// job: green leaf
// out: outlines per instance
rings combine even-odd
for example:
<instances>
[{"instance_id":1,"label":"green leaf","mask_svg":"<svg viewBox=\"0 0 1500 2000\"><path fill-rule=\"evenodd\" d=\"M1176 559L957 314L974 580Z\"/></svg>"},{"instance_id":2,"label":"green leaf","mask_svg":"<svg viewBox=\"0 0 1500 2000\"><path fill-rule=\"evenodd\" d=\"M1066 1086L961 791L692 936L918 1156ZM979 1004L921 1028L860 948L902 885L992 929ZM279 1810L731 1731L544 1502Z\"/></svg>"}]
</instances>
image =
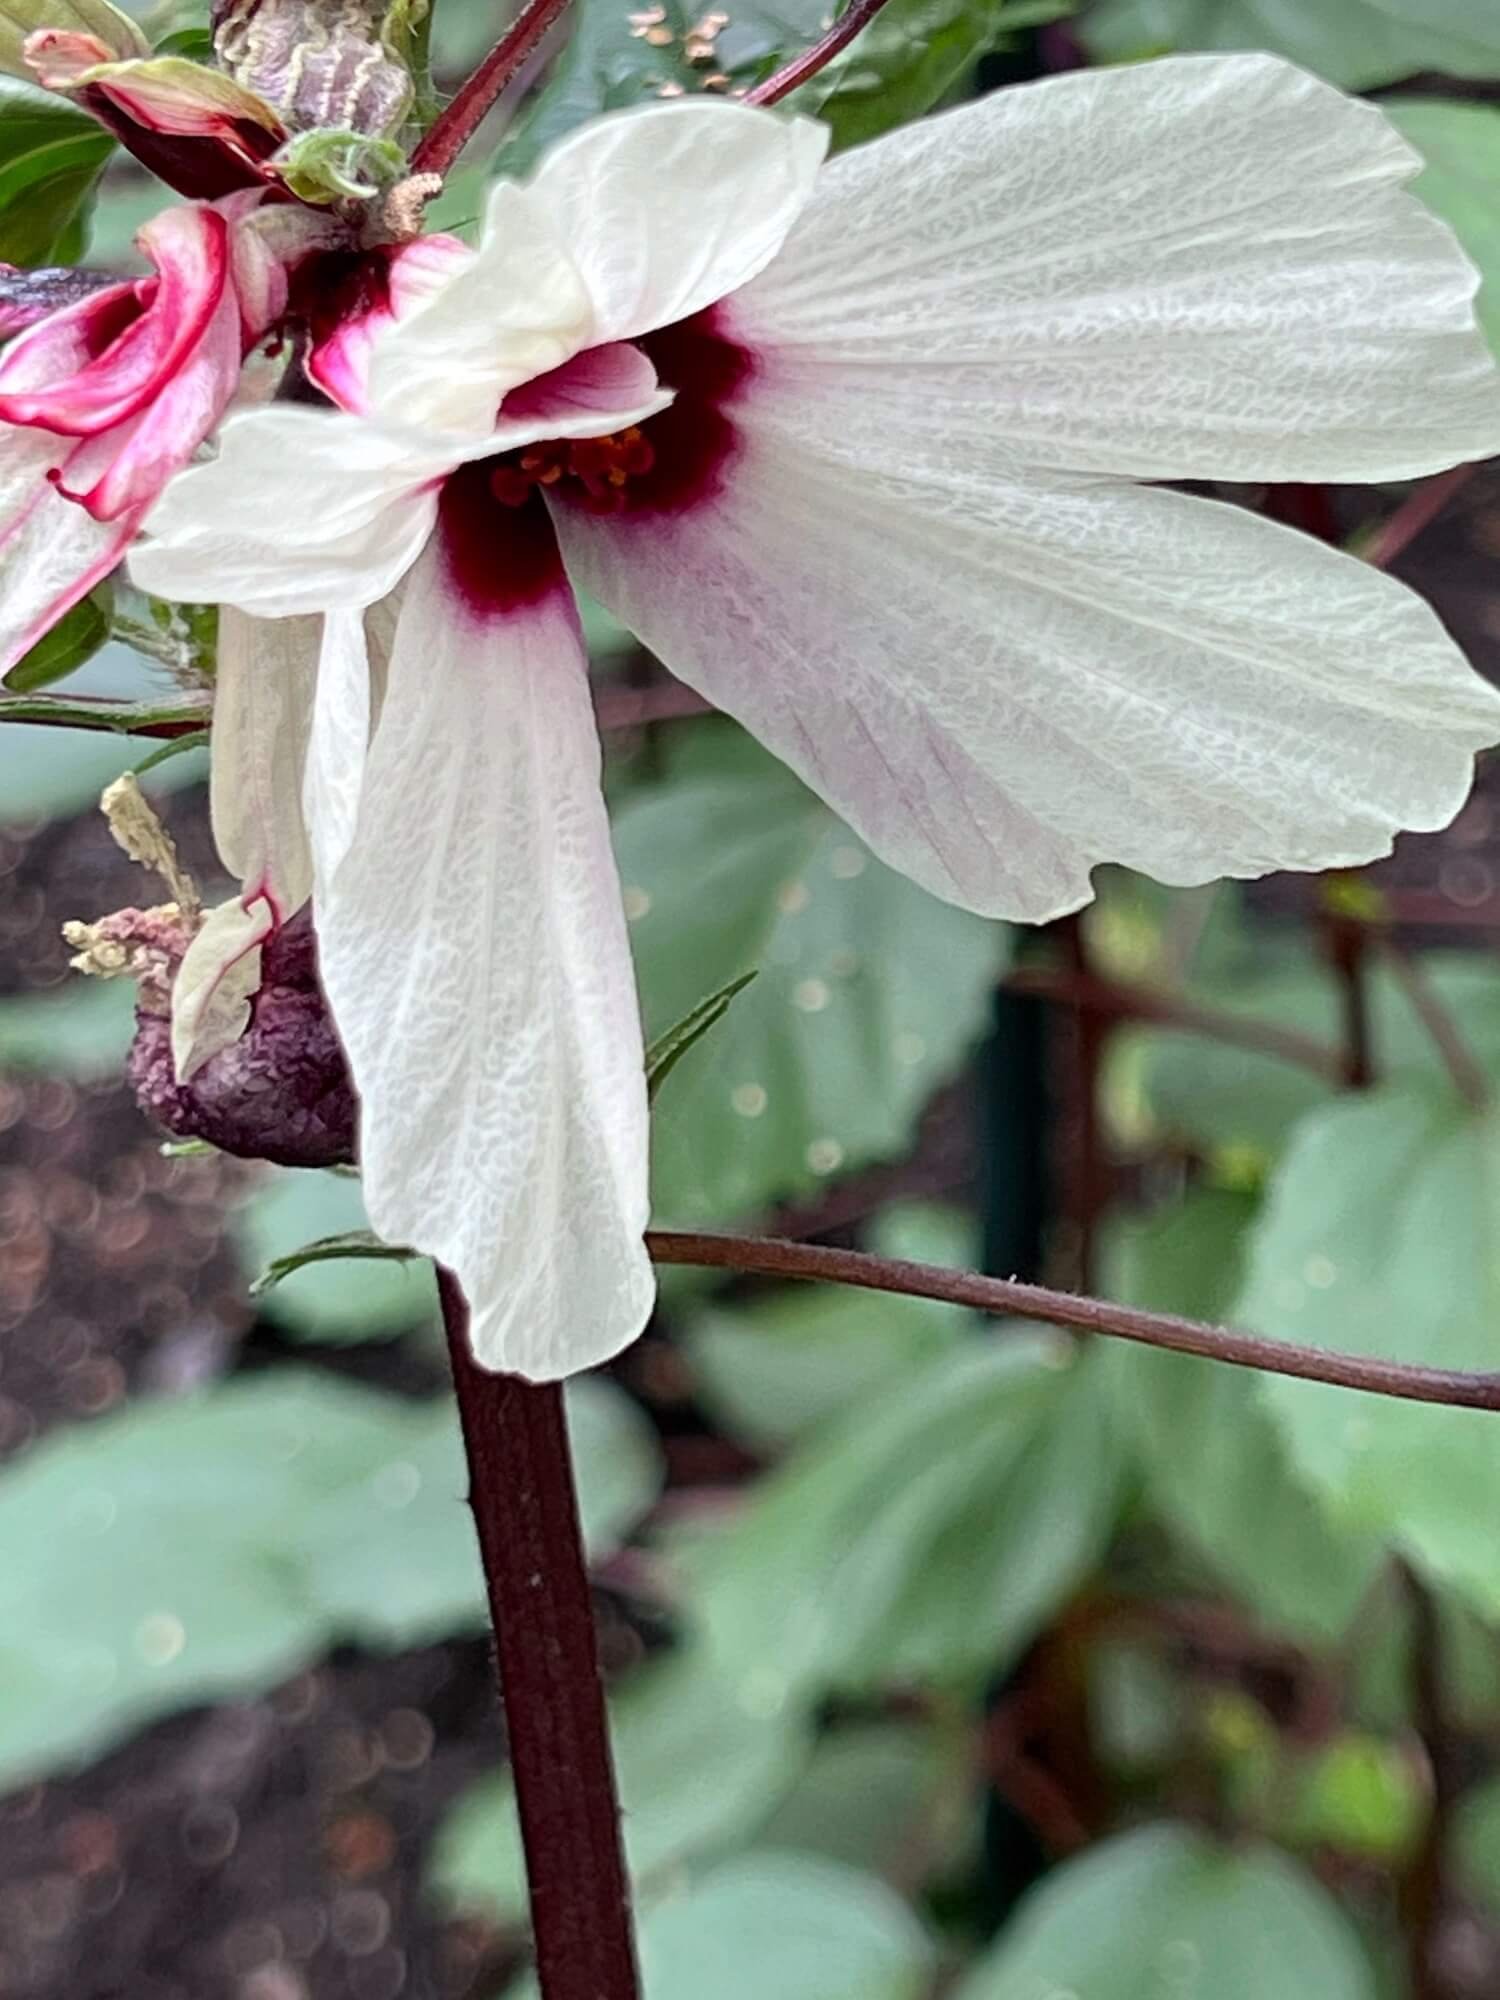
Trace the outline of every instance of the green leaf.
<instances>
[{"instance_id":1,"label":"green leaf","mask_svg":"<svg viewBox=\"0 0 1500 2000\"><path fill-rule=\"evenodd\" d=\"M616 818L616 844L646 1018L655 1033L754 963L762 970L709 1039L684 1055L653 1121L653 1189L659 1216L690 1224L736 1217L782 1197L813 1192L833 1173L901 1154L933 1090L957 1071L987 1018L989 992L1007 951L1007 931L935 900L883 865L783 768L736 730L701 724L673 779L629 800Z\"/></svg>"},{"instance_id":2,"label":"green leaf","mask_svg":"<svg viewBox=\"0 0 1500 2000\"><path fill-rule=\"evenodd\" d=\"M887 0L885 7L852 44L788 100L788 108L821 118L831 126L836 149L864 142L917 117L942 101L968 74L980 58L1002 45L1008 34L1070 13L1074 0Z\"/></svg>"},{"instance_id":3,"label":"green leaf","mask_svg":"<svg viewBox=\"0 0 1500 2000\"><path fill-rule=\"evenodd\" d=\"M1150 1503L1188 1546L1198 1549L1228 1585L1274 1626L1305 1640L1328 1642L1345 1632L1382 1559L1378 1538L1328 1522L1316 1496L1295 1473L1285 1443L1259 1400L1252 1375L1202 1360L1111 1342L1100 1357L1120 1423L1134 1438ZM1208 1320L1225 1319L1240 1287L1247 1238L1259 1210L1255 1199L1242 1193L1206 1187L1165 1213L1115 1225L1107 1293L1123 1302Z\"/></svg>"},{"instance_id":4,"label":"green leaf","mask_svg":"<svg viewBox=\"0 0 1500 2000\"><path fill-rule=\"evenodd\" d=\"M1142 1029L1129 1039L1144 1053L1144 1089L1158 1127L1205 1150L1250 1148L1273 1157L1307 1113L1334 1100L1335 1086L1310 1070L1283 1058L1177 1030ZM1232 955L1212 979L1189 987L1188 997L1275 1028L1294 1030L1334 1051L1339 1045L1341 1002L1329 969L1306 950L1290 950L1269 961L1262 941L1259 971ZM1489 956L1439 952L1423 955L1425 977L1482 1063L1500 1075L1500 988ZM1442 1079L1443 1065L1429 1033L1396 980L1378 963L1369 974L1372 1043L1378 1075Z\"/></svg>"},{"instance_id":5,"label":"green leaf","mask_svg":"<svg viewBox=\"0 0 1500 2000\"><path fill-rule=\"evenodd\" d=\"M1500 18L1469 0L1289 0L1102 0L1081 23L1084 39L1098 61L1128 60L1173 49L1266 49L1290 58L1348 90L1365 90L1423 71L1478 78L1500 75Z\"/></svg>"},{"instance_id":6,"label":"green leaf","mask_svg":"<svg viewBox=\"0 0 1500 2000\"><path fill-rule=\"evenodd\" d=\"M716 1857L749 1835L806 1765L811 1741L804 1718L729 1675L701 1648L691 1647L634 1675L610 1700L611 1739L623 1810L622 1821L631 1873L639 1894L648 1896L684 1864ZM525 1868L511 1778L508 1771L467 1791L443 1823L433 1851L430 1884L457 1910L481 1910L500 1923L520 1923L528 1907Z\"/></svg>"},{"instance_id":7,"label":"green leaf","mask_svg":"<svg viewBox=\"0 0 1500 2000\"><path fill-rule=\"evenodd\" d=\"M1241 1323L1281 1339L1456 1369L1500 1367L1500 1132L1495 1114L1472 1116L1446 1090L1391 1086L1348 1099L1310 1116L1295 1134L1251 1239L1247 1277L1233 1316ZM1267 1376L1258 1391L1286 1440L1299 1475L1319 1494L1334 1523L1402 1550L1434 1578L1462 1592L1482 1615L1500 1615L1500 1435L1489 1413L1430 1407Z\"/></svg>"},{"instance_id":8,"label":"green leaf","mask_svg":"<svg viewBox=\"0 0 1500 2000\"><path fill-rule=\"evenodd\" d=\"M299 198L312 204L327 205L343 199L369 199L394 185L406 170L406 157L400 146L390 140L347 129L326 127L300 133L279 150L275 162L287 187Z\"/></svg>"},{"instance_id":9,"label":"green leaf","mask_svg":"<svg viewBox=\"0 0 1500 2000\"><path fill-rule=\"evenodd\" d=\"M731 1664L752 1698L773 1702L813 1702L829 1691L863 1692L895 1681L926 1680L962 1687L1004 1668L1097 1561L1112 1530L1121 1492L1120 1456L1095 1369L1053 1338L1006 1330L946 1355L816 1435L756 1488L725 1535L686 1552L691 1609L721 1661Z\"/></svg>"},{"instance_id":10,"label":"green leaf","mask_svg":"<svg viewBox=\"0 0 1500 2000\"><path fill-rule=\"evenodd\" d=\"M1385 100L1382 108L1428 163L1412 187L1454 231L1483 278L1476 310L1492 346L1500 352L1500 112L1491 106L1414 98Z\"/></svg>"},{"instance_id":11,"label":"green leaf","mask_svg":"<svg viewBox=\"0 0 1500 2000\"><path fill-rule=\"evenodd\" d=\"M6 75L0 75L0 260L23 266L42 265L58 258L86 208L99 175L116 142L87 114L61 99ZM0 15L0 43L4 37L4 17Z\"/></svg>"},{"instance_id":12,"label":"green leaf","mask_svg":"<svg viewBox=\"0 0 1500 2000\"><path fill-rule=\"evenodd\" d=\"M722 1019L735 998L757 975L752 969L742 973L689 1010L685 1016L652 1042L645 1055L648 1094L653 1099L667 1076L685 1054Z\"/></svg>"},{"instance_id":13,"label":"green leaf","mask_svg":"<svg viewBox=\"0 0 1500 2000\"><path fill-rule=\"evenodd\" d=\"M79 602L4 675L3 686L12 693L29 694L63 678L94 655L110 636L112 596L106 583Z\"/></svg>"},{"instance_id":14,"label":"green leaf","mask_svg":"<svg viewBox=\"0 0 1500 2000\"><path fill-rule=\"evenodd\" d=\"M234 1216L235 1237L248 1266L258 1274L250 1288L267 1317L296 1338L340 1343L389 1338L437 1318L436 1284L430 1265L408 1249L381 1244L369 1230L358 1179L311 1170L273 1169L260 1190Z\"/></svg>"},{"instance_id":15,"label":"green leaf","mask_svg":"<svg viewBox=\"0 0 1500 2000\"><path fill-rule=\"evenodd\" d=\"M291 1533L288 1552L303 1569L309 1591L341 1635L367 1646L397 1649L423 1645L460 1633L483 1633L488 1623L482 1570L465 1500L469 1481L454 1410L446 1397L429 1407L417 1405L393 1456L367 1481L330 1498ZM607 1381L579 1378L567 1385L567 1416L579 1484L580 1511L586 1548L596 1561L612 1553L654 1503L663 1481L660 1454L646 1418L624 1393Z\"/></svg>"},{"instance_id":16,"label":"green leaf","mask_svg":"<svg viewBox=\"0 0 1500 2000\"><path fill-rule=\"evenodd\" d=\"M308 1265L328 1261L375 1259L391 1259L405 1263L421 1254L406 1247L387 1244L368 1229L355 1229L312 1241L273 1259L247 1289L251 1297L260 1297L298 1270Z\"/></svg>"},{"instance_id":17,"label":"green leaf","mask_svg":"<svg viewBox=\"0 0 1500 2000\"><path fill-rule=\"evenodd\" d=\"M813 1431L866 1396L881 1393L973 1335L972 1318L965 1310L930 1300L862 1292L845 1286L795 1286L740 1307L711 1307L690 1319L679 1335L709 1409L737 1435L758 1448L778 1448ZM882 1254L959 1266L971 1261L973 1226L955 1212L914 1203L886 1212L873 1234L872 1246Z\"/></svg>"},{"instance_id":18,"label":"green leaf","mask_svg":"<svg viewBox=\"0 0 1500 2000\"><path fill-rule=\"evenodd\" d=\"M819 1739L809 1764L753 1836L758 1848L819 1855L894 1880L909 1870L915 1837L945 1832L947 1839L929 1841L936 1873L972 1835L969 1723L964 1711L957 1709L946 1731L926 1722L860 1721L833 1727Z\"/></svg>"},{"instance_id":19,"label":"green leaf","mask_svg":"<svg viewBox=\"0 0 1500 2000\"><path fill-rule=\"evenodd\" d=\"M925 1933L904 1903L879 1880L832 1862L802 1854L751 1854L726 1863L682 1897L668 1900L647 1912L639 1933L642 1987L649 2000L843 2000L923 2000L931 1985L933 1952ZM529 1977L508 1993L507 2000L536 2000L536 1982Z\"/></svg>"},{"instance_id":20,"label":"green leaf","mask_svg":"<svg viewBox=\"0 0 1500 2000\"><path fill-rule=\"evenodd\" d=\"M426 1404L367 1390L305 1369L285 1368L179 1398L145 1402L48 1439L0 1474L0 1535L8 1552L0 1586L0 1779L20 1781L89 1757L153 1718L193 1704L256 1695L344 1638L391 1646L479 1628L482 1589L464 1488L456 1415L448 1399ZM655 1495L640 1484L642 1418L607 1384L587 1383L569 1389L585 1526L596 1554L611 1547L625 1520ZM637 1465L628 1507L614 1455L622 1446Z\"/></svg>"},{"instance_id":21,"label":"green leaf","mask_svg":"<svg viewBox=\"0 0 1500 2000\"><path fill-rule=\"evenodd\" d=\"M1468 1792L1459 1804L1454 1831L1456 1868L1467 1893L1481 1902L1492 1915L1500 1912L1500 1778L1492 1778Z\"/></svg>"},{"instance_id":22,"label":"green leaf","mask_svg":"<svg viewBox=\"0 0 1500 2000\"><path fill-rule=\"evenodd\" d=\"M132 981L71 978L62 986L49 992L0 999L0 1072L63 1076L82 1081L119 1077L133 1035L135 987Z\"/></svg>"},{"instance_id":23,"label":"green leaf","mask_svg":"<svg viewBox=\"0 0 1500 2000\"><path fill-rule=\"evenodd\" d=\"M1055 1871L1025 1899L1011 1925L952 1995L952 2000L1042 2000L1066 1992L1085 2000L1143 2000L1146 1995L1202 1994L1216 2000L1375 2000L1376 1988L1356 1934L1332 1898L1307 1874L1265 1846L1220 1847L1181 1826L1161 1824L1106 1841Z\"/></svg>"}]
</instances>

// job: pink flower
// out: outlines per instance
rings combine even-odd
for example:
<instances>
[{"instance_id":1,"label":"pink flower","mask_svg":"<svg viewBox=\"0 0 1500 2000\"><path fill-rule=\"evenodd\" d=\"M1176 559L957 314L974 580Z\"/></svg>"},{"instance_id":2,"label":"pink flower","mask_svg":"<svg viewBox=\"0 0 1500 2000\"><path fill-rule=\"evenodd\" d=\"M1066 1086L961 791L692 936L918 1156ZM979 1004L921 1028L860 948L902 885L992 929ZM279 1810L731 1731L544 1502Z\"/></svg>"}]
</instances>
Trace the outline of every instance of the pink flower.
<instances>
[{"instance_id":1,"label":"pink flower","mask_svg":"<svg viewBox=\"0 0 1500 2000\"><path fill-rule=\"evenodd\" d=\"M156 268L153 276L109 285L32 321L0 354L0 671L15 663L60 616L116 565L148 507L216 425L237 387L243 356L285 308L285 271L248 222L260 196L251 193L167 210L144 227L137 241Z\"/></svg>"},{"instance_id":2,"label":"pink flower","mask_svg":"<svg viewBox=\"0 0 1500 2000\"><path fill-rule=\"evenodd\" d=\"M1447 231L1402 189L1419 163L1378 113L1269 58L1224 56L1082 72L991 97L823 164L819 127L707 100L620 113L572 134L525 184L496 187L481 248L392 291L369 343L348 336L322 375L345 409L277 406L226 425L218 460L173 482L132 565L148 588L280 619L323 612L321 659L283 664L278 699L232 693L214 731L216 782L236 833L261 800L259 847L295 851L307 822L323 978L361 1100L361 1172L374 1227L451 1265L466 1290L481 1361L538 1378L592 1364L633 1338L649 1312L647 1120L636 997L610 846L574 584L595 594L678 674L766 741L895 867L969 908L1035 922L1081 906L1104 860L1179 883L1368 860L1401 828L1443 825L1466 796L1476 749L1500 736L1500 707L1417 597L1364 564L1242 510L1165 490L1168 480L1392 480L1500 446L1500 385L1472 318L1475 277Z\"/></svg>"}]
</instances>

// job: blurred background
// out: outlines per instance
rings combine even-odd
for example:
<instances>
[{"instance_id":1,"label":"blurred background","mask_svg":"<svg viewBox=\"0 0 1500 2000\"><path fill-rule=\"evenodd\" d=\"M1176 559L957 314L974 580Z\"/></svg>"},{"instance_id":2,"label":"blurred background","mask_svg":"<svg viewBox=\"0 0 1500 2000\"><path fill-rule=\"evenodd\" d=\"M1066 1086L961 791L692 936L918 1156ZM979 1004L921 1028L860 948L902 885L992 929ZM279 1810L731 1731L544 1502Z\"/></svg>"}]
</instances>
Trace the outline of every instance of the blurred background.
<instances>
[{"instance_id":1,"label":"blurred background","mask_svg":"<svg viewBox=\"0 0 1500 2000\"><path fill-rule=\"evenodd\" d=\"M933 1303L669 1271L649 1336L570 1400L651 2000L1489 2000L1500 1991L1500 1423L994 1323ZM341 1258L250 1287L305 1242L363 1226L355 1178L264 1169L162 1141L120 1083L132 994L68 974L59 926L155 897L96 811L99 788L160 745L6 719L0 756L0 1993L18 2000L473 2000L525 1993L524 1889L433 1283L421 1264ZM1085 916L1027 936L940 905L900 878L729 723L702 714L620 630L591 622L618 850L649 1027L658 1031L746 968L759 975L663 1088L654 1159L659 1222L749 1228L1033 1278L1298 1340L1456 1367L1500 1367L1500 1134L1486 1100L1500 1069L1500 767L1488 768L1455 826L1358 875L1176 893L1115 873ZM993 0L892 0L879 46L831 78L841 137L857 137L932 101L1071 65L1180 47L1270 46L1382 99L1432 163L1420 188L1500 273L1500 6L1493 0L1113 0L1078 11ZM1411 491L1280 488L1232 496L1385 562L1432 601L1482 673L1500 680L1500 475L1479 467ZM577 41L500 145L512 164L545 136L561 89L613 104L672 81L691 22L669 4L665 45L582 0ZM118 601L66 695L182 702L201 638ZM141 778L209 893L225 892L207 829L203 747L189 743ZM166 192L117 155L65 225L114 265ZM723 62L746 75L818 27L760 6L723 27ZM438 75L451 84L494 36L489 7L439 0ZM477 206L478 167L443 197L456 224Z\"/></svg>"}]
</instances>

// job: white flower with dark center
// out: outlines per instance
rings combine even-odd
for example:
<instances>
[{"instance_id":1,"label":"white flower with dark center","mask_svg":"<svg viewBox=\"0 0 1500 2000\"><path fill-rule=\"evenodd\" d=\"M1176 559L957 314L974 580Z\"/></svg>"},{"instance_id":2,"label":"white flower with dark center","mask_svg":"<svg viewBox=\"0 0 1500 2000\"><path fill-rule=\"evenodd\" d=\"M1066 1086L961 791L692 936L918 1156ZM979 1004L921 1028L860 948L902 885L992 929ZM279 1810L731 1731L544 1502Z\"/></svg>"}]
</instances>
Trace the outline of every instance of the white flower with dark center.
<instances>
[{"instance_id":1,"label":"white flower with dark center","mask_svg":"<svg viewBox=\"0 0 1500 2000\"><path fill-rule=\"evenodd\" d=\"M1500 388L1471 316L1474 275L1446 230L1402 189L1419 163L1378 113L1269 58L1226 56L1075 74L994 96L823 164L820 127L718 102L659 105L602 119L560 144L527 184L496 187L478 252L422 245L393 259L390 292L313 358L340 411L285 405L231 420L216 461L181 475L153 515L134 573L149 589L274 617L326 612L308 732L292 665L271 686L227 685L215 741L220 821L237 850L298 852L296 765L312 857L323 976L363 1104L361 1154L371 1221L457 1270L482 1361L538 1378L589 1366L633 1338L648 1313L646 1110L637 1006L608 837L574 582L595 595L686 681L757 733L897 868L969 909L1040 922L1086 902L1094 865L1117 861L1171 884L1358 863L1387 850L1395 829L1442 826L1465 798L1475 750L1500 736L1500 706L1415 595L1355 560L1236 507L1184 496L1155 482L1396 480L1500 449ZM393 647L371 686L363 612L398 589Z\"/></svg>"}]
</instances>

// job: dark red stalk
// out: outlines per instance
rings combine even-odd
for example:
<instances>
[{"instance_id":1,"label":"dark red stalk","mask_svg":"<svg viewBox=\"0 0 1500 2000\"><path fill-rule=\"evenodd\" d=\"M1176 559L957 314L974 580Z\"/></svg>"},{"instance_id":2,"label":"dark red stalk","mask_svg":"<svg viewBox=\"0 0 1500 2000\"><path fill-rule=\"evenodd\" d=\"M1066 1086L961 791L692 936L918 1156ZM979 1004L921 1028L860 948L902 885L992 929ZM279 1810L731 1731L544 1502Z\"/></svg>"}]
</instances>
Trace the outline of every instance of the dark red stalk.
<instances>
[{"instance_id":1,"label":"dark red stalk","mask_svg":"<svg viewBox=\"0 0 1500 2000\"><path fill-rule=\"evenodd\" d=\"M535 49L565 11L570 0L529 0L483 61L461 87L414 150L411 162L413 171L446 175L507 84L518 74Z\"/></svg>"},{"instance_id":2,"label":"dark red stalk","mask_svg":"<svg viewBox=\"0 0 1500 2000\"><path fill-rule=\"evenodd\" d=\"M639 2000L629 1894L590 1597L560 1384L534 1385L479 1369L469 1348L467 1307L453 1275L439 1271L439 1288L470 1475L470 1503L476 1523L497 1646L499 1677L526 1858L539 1982L543 2000Z\"/></svg>"},{"instance_id":3,"label":"dark red stalk","mask_svg":"<svg viewBox=\"0 0 1500 2000\"><path fill-rule=\"evenodd\" d=\"M723 1269L774 1278L842 1283L882 1292L936 1299L999 1315L1029 1319L1083 1333L1112 1337L1245 1368L1425 1403L1500 1411L1500 1373L1446 1370L1321 1349L1018 1282L821 1245L727 1235L650 1232L646 1244L655 1262Z\"/></svg>"},{"instance_id":4,"label":"dark red stalk","mask_svg":"<svg viewBox=\"0 0 1500 2000\"><path fill-rule=\"evenodd\" d=\"M746 93L745 102L762 106L775 104L813 76L853 41L881 10L887 0L851 0L851 4L819 41Z\"/></svg>"}]
</instances>

